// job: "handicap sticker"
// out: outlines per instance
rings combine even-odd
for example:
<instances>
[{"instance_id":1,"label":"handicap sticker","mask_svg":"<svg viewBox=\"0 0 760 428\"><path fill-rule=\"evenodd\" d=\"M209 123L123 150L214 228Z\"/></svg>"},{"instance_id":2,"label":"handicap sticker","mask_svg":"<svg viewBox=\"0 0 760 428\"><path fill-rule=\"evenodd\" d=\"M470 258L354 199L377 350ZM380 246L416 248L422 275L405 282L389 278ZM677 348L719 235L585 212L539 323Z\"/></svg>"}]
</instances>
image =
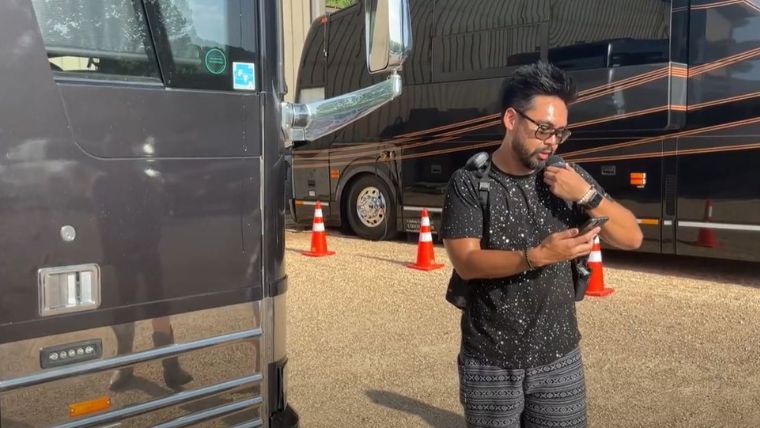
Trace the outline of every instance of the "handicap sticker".
<instances>
[{"instance_id":1,"label":"handicap sticker","mask_svg":"<svg viewBox=\"0 0 760 428\"><path fill-rule=\"evenodd\" d=\"M252 63L233 62L233 89L238 90L256 90L255 77L255 65Z\"/></svg>"}]
</instances>

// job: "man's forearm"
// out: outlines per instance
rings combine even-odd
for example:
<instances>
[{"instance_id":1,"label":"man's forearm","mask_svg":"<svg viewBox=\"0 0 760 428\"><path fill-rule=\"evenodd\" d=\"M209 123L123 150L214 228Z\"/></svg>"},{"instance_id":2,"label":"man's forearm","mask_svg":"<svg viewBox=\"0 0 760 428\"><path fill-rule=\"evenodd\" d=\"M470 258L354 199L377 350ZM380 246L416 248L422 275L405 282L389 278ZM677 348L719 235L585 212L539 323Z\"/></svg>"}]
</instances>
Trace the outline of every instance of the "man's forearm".
<instances>
[{"instance_id":1,"label":"man's forearm","mask_svg":"<svg viewBox=\"0 0 760 428\"><path fill-rule=\"evenodd\" d=\"M456 272L464 279L484 279L508 277L520 273L529 269L529 265L525 258L523 251L483 250L476 250L468 253L466 257L459 265ZM529 255L531 263L534 259Z\"/></svg>"},{"instance_id":2,"label":"man's forearm","mask_svg":"<svg viewBox=\"0 0 760 428\"><path fill-rule=\"evenodd\" d=\"M610 219L603 227L600 235L606 242L618 248L630 250L639 248L643 238L641 230L635 217L630 211L618 203L605 198L596 208L586 211L592 217L606 216Z\"/></svg>"}]
</instances>

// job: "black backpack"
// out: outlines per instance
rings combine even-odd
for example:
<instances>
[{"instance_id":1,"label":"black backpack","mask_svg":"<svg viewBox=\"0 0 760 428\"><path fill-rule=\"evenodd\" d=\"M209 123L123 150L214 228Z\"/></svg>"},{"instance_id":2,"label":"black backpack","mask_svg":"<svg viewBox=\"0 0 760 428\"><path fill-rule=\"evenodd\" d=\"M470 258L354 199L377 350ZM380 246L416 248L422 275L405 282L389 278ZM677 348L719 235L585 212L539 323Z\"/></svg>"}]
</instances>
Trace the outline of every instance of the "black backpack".
<instances>
[{"instance_id":1,"label":"black backpack","mask_svg":"<svg viewBox=\"0 0 760 428\"><path fill-rule=\"evenodd\" d=\"M489 177L491 162L489 154L485 152L479 152L468 159L464 169L475 174L478 179L479 204L483 212L484 231L488 228L489 217L489 196L491 181ZM461 278L454 269L446 291L446 300L456 307L462 310L466 309L468 299L472 290L472 286L469 281ZM575 301L583 300L590 275L586 264L587 258L584 257L571 261L572 274L575 290Z\"/></svg>"}]
</instances>

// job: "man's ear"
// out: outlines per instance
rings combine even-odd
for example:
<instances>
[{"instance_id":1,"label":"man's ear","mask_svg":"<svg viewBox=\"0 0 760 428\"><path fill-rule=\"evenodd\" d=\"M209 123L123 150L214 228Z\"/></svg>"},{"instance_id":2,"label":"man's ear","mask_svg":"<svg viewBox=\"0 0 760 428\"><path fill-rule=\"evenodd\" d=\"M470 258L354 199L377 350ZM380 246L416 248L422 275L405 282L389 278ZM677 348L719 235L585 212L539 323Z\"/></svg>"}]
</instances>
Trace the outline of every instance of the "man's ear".
<instances>
[{"instance_id":1,"label":"man's ear","mask_svg":"<svg viewBox=\"0 0 760 428\"><path fill-rule=\"evenodd\" d=\"M516 112L511 108L507 108L502 117L503 124L508 131L512 131L514 129L517 118Z\"/></svg>"}]
</instances>

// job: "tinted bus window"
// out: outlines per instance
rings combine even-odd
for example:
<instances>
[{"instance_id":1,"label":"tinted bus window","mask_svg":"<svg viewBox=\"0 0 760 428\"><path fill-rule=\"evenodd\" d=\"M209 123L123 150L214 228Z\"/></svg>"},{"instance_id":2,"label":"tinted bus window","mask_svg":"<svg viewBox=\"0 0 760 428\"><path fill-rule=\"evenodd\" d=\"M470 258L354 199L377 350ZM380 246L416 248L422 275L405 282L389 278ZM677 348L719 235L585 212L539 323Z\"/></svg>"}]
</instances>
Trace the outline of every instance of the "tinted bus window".
<instances>
[{"instance_id":1,"label":"tinted bus window","mask_svg":"<svg viewBox=\"0 0 760 428\"><path fill-rule=\"evenodd\" d=\"M231 90L233 86L233 63L238 61L253 65L255 57L255 44L245 41L242 20L241 2L237 0L149 0L150 11L155 13L157 38L162 66L166 68L165 78L168 86L206 89ZM250 32L251 27L255 28L255 20L247 22L245 30Z\"/></svg>"},{"instance_id":2,"label":"tinted bus window","mask_svg":"<svg viewBox=\"0 0 760 428\"><path fill-rule=\"evenodd\" d=\"M567 69L588 69L668 62L670 30L671 0L551 0L551 6L549 32L549 61Z\"/></svg>"},{"instance_id":3,"label":"tinted bus window","mask_svg":"<svg viewBox=\"0 0 760 428\"><path fill-rule=\"evenodd\" d=\"M517 66L534 62L541 59L542 47L545 43L548 20L547 8L534 0L477 0L471 1L449 0L440 0L435 2L433 44L433 71L435 80L460 80L495 77L499 77L509 73Z\"/></svg>"},{"instance_id":4,"label":"tinted bus window","mask_svg":"<svg viewBox=\"0 0 760 428\"><path fill-rule=\"evenodd\" d=\"M93 77L124 79L145 78L157 79L159 75L141 2L137 0L33 0L34 9L46 47L51 67L55 72Z\"/></svg>"}]
</instances>

